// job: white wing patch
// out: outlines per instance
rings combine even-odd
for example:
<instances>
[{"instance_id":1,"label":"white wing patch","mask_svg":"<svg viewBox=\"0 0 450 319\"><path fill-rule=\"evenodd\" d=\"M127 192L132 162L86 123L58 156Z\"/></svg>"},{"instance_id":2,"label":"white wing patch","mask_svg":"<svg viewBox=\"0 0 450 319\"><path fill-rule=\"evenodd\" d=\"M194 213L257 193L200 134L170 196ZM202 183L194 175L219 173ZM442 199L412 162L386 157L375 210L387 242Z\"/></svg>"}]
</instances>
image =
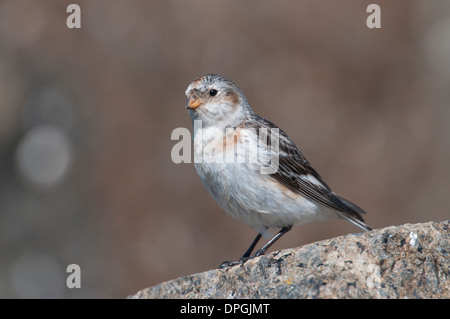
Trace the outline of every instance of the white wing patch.
<instances>
[{"instance_id":1,"label":"white wing patch","mask_svg":"<svg viewBox=\"0 0 450 319\"><path fill-rule=\"evenodd\" d=\"M326 186L324 186L322 182L321 182L316 178L312 175L308 174L302 174L304 175L300 175L300 178L305 181L318 187L323 189L327 189Z\"/></svg>"}]
</instances>

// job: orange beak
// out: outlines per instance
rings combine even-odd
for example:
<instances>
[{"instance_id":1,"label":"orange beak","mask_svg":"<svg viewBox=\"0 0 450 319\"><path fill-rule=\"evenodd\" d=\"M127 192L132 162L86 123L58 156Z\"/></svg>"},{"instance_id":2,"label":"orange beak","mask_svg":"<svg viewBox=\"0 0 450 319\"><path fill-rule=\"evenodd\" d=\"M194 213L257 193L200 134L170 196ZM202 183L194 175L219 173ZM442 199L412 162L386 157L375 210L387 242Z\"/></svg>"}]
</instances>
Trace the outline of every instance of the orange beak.
<instances>
[{"instance_id":1,"label":"orange beak","mask_svg":"<svg viewBox=\"0 0 450 319\"><path fill-rule=\"evenodd\" d=\"M186 106L186 108L191 109L196 109L198 107L203 104L200 100L193 97L191 97L188 102Z\"/></svg>"}]
</instances>

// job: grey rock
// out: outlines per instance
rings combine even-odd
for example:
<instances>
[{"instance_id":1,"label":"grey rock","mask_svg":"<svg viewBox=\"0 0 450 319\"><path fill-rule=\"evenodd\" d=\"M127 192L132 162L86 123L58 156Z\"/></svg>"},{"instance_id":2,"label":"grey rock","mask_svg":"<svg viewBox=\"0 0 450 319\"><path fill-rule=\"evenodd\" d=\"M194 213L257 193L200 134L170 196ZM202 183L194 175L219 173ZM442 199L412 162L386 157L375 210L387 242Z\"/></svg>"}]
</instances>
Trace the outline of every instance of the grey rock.
<instances>
[{"instance_id":1,"label":"grey rock","mask_svg":"<svg viewBox=\"0 0 450 319\"><path fill-rule=\"evenodd\" d=\"M408 224L375 230L367 233L351 234L314 243L295 248L278 251L250 260L242 265L221 269L215 269L165 282L143 290L129 298L450 298L450 220L440 222L431 222L419 224Z\"/></svg>"}]
</instances>

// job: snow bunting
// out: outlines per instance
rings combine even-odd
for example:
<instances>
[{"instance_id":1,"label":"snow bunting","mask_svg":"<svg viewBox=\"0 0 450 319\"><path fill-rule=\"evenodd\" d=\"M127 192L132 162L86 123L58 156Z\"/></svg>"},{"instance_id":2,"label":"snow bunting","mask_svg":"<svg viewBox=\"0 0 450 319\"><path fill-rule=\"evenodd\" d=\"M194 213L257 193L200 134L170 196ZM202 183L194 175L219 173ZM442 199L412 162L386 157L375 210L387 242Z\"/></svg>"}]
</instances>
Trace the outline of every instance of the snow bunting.
<instances>
[{"instance_id":1,"label":"snow bunting","mask_svg":"<svg viewBox=\"0 0 450 319\"><path fill-rule=\"evenodd\" d=\"M269 121L255 114L241 90L231 81L222 76L214 74L207 74L196 79L189 85L185 93L188 100L186 107L194 125L194 161L196 170L203 184L220 207L231 216L255 229L258 233L255 239L239 261L225 262L220 266L234 265L263 254L277 240L294 226L316 221L342 218L367 231L372 230L364 221L361 215L365 213L360 207L334 193L313 168L287 134ZM261 237L271 237L270 228L282 229L252 256L251 253ZM269 169L269 162L274 169Z\"/></svg>"}]
</instances>

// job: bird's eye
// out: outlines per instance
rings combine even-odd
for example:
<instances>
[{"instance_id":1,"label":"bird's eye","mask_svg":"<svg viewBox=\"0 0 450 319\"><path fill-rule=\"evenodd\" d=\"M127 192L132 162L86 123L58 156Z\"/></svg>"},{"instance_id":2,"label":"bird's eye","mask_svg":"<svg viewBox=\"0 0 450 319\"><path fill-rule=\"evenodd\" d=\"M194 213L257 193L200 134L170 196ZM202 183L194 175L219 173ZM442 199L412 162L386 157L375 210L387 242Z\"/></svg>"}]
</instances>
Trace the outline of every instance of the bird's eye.
<instances>
[{"instance_id":1,"label":"bird's eye","mask_svg":"<svg viewBox=\"0 0 450 319\"><path fill-rule=\"evenodd\" d=\"M217 90L213 89L212 88L209 92L209 95L212 96L216 96L218 92Z\"/></svg>"}]
</instances>

